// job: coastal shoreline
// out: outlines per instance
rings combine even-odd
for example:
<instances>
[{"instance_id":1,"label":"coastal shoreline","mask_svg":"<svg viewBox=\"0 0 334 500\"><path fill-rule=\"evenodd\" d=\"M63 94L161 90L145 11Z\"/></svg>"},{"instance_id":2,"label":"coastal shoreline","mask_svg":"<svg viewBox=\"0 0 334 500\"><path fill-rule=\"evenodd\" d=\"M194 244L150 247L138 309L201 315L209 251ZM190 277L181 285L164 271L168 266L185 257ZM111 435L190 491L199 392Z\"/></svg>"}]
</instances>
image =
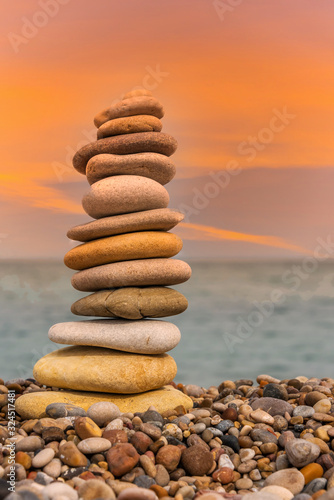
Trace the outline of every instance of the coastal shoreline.
<instances>
[{"instance_id":1,"label":"coastal shoreline","mask_svg":"<svg viewBox=\"0 0 334 500\"><path fill-rule=\"evenodd\" d=\"M192 399L193 408L186 409L183 405L158 413L153 406L145 410L123 413L112 403L96 403L86 410L70 404L51 404L47 411L47 417L25 420L13 412L14 401L27 394L54 392L61 395L61 390L40 385L33 379L0 380L0 444L0 498L31 498L90 498L148 499L163 498L216 500L220 498L253 499L289 500L297 496L299 500L322 498L328 500L334 497L334 379L297 377L293 379L279 380L267 375L259 375L255 384L252 380L242 379L235 381L227 380L206 389L193 385L174 384L173 390Z\"/></svg>"}]
</instances>

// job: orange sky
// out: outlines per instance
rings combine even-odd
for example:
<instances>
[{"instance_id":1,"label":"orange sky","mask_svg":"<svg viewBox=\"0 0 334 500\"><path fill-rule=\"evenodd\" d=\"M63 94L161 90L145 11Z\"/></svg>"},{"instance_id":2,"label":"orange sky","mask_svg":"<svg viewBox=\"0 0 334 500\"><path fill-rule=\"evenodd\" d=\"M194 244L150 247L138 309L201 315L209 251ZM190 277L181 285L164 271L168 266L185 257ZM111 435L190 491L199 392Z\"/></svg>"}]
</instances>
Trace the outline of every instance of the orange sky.
<instances>
[{"instance_id":1,"label":"orange sky","mask_svg":"<svg viewBox=\"0 0 334 500\"><path fill-rule=\"evenodd\" d=\"M167 187L171 195L171 206L190 209L191 214L177 232L185 238L184 257L289 257L311 253L318 237L325 237L332 232L333 199L332 195L334 144L332 137L334 118L333 82L334 78L334 33L332 27L334 5L331 0L279 0L244 0L221 16L212 0L98 0L17 0L6 5L6 13L1 18L1 112L2 160L0 170L0 257L62 257L70 245L65 236L68 227L87 220L79 201L87 188L86 180L70 167L71 155L81 146L94 138L93 116L135 86L148 86L165 107L164 130L177 138L180 147L174 157L178 169L176 179ZM198 210L198 198L213 180L215 171L222 180L231 161L238 169L212 198L207 198Z\"/></svg>"}]
</instances>

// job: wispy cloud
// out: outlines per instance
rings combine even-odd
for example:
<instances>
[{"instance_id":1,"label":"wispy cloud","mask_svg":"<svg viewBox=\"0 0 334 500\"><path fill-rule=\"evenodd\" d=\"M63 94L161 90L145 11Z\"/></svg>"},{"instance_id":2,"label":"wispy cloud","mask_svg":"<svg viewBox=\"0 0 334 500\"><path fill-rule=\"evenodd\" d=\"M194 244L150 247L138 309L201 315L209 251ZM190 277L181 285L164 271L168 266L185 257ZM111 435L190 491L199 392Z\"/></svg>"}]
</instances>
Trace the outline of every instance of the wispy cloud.
<instances>
[{"instance_id":1,"label":"wispy cloud","mask_svg":"<svg viewBox=\"0 0 334 500\"><path fill-rule=\"evenodd\" d=\"M45 209L55 212L78 214L84 213L81 205L67 198L61 191L49 186L43 185L43 181L25 176L21 176L10 174L0 174L0 192L3 198L6 198L12 202L15 200L16 205L22 203L30 207Z\"/></svg>"},{"instance_id":2,"label":"wispy cloud","mask_svg":"<svg viewBox=\"0 0 334 500\"><path fill-rule=\"evenodd\" d=\"M178 225L183 228L191 230L183 235L184 239L199 239L224 240L245 242L250 243L284 249L304 254L311 254L312 252L305 248L287 241L282 238L274 236L249 234L226 230L210 226L190 223L181 223Z\"/></svg>"}]
</instances>

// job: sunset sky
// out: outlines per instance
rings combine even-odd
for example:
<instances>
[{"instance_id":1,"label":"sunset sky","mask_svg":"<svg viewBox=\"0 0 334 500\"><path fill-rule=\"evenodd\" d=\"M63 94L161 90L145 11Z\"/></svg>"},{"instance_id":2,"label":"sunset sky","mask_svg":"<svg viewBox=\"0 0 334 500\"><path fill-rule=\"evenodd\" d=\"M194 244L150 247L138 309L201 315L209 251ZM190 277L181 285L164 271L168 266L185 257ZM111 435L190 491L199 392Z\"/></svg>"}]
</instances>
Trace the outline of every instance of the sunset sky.
<instances>
[{"instance_id":1,"label":"sunset sky","mask_svg":"<svg viewBox=\"0 0 334 500\"><path fill-rule=\"evenodd\" d=\"M186 221L175 230L184 240L183 258L293 258L311 254L319 239L334 238L333 220L334 204L334 95L334 2L330 0L215 0L15 0L2 7L1 26L1 59L2 77L0 82L2 159L0 170L0 258L61 258L73 245L65 236L71 226L90 220L81 207L81 199L88 187L86 179L71 167L71 157L79 147L95 139L94 115L135 87L148 87L164 106L163 130L177 138L179 146L174 158L177 168L177 176L167 187L171 197L170 206L186 211Z\"/></svg>"}]
</instances>

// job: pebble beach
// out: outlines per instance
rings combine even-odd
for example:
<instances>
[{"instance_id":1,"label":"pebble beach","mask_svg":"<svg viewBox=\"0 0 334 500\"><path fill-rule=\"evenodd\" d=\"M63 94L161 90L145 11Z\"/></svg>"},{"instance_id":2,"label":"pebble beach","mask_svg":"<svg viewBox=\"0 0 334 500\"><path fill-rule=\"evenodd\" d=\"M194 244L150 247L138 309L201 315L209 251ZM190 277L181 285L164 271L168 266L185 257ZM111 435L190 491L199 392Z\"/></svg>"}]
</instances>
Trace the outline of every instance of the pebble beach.
<instances>
[{"instance_id":1,"label":"pebble beach","mask_svg":"<svg viewBox=\"0 0 334 500\"><path fill-rule=\"evenodd\" d=\"M60 389L43 386L33 379L0 380L0 499L58 500L71 499L169 500L173 498L177 500L199 498L206 500L232 499L304 500L321 498L327 500L334 498L334 380L300 377L280 381L268 375L259 375L255 383L250 380L227 380L206 389L196 385L172 384L181 397L191 398L193 407L188 410L181 404L175 408L160 412L153 406L142 412L123 412L114 404L107 401L95 403L86 410L76 405L65 403L51 403L41 418L25 419L11 410L15 399L17 406L25 394L62 393Z\"/></svg>"}]
</instances>

